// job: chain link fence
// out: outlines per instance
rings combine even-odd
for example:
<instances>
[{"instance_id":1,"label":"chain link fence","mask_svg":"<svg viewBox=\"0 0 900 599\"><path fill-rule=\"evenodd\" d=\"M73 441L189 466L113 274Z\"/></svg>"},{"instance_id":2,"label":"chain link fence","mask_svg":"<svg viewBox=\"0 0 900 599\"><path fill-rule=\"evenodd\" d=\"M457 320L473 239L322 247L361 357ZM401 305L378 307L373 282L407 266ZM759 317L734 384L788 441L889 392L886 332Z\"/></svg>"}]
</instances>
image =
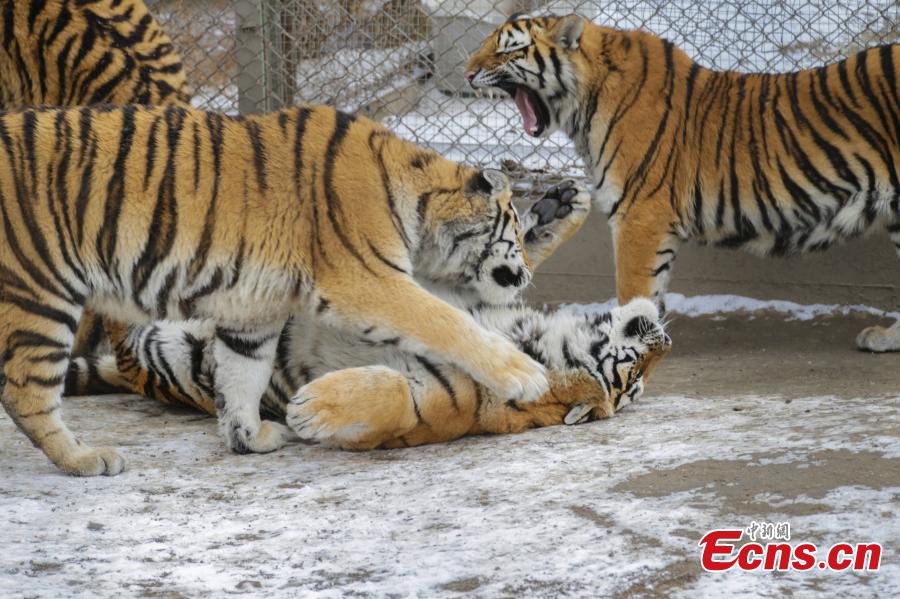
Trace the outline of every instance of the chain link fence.
<instances>
[{"instance_id":1,"label":"chain link fence","mask_svg":"<svg viewBox=\"0 0 900 599\"><path fill-rule=\"evenodd\" d=\"M582 174L580 162L565 137L558 133L546 140L534 140L524 135L516 109L507 97L474 96L462 76L464 61L489 32L513 12L565 14L575 12L604 25L622 28L644 28L669 39L706 67L747 71L785 71L806 68L842 57L866 47L900 40L900 0L779 0L729 0L698 2L691 0L497 1L475 0L155 0L148 3L184 58L197 106L229 112L262 112L302 102L324 103L379 119L403 137L432 148L457 161L503 167L515 177L526 172L533 178Z\"/></svg>"}]
</instances>

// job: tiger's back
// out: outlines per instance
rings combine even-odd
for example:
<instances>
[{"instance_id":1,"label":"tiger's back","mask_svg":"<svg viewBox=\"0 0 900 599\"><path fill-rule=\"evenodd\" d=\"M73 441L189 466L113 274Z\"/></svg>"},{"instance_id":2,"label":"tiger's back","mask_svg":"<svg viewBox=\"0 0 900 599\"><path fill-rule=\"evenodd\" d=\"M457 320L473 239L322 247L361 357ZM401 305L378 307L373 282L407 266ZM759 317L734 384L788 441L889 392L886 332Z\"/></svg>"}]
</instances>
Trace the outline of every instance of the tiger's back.
<instances>
[{"instance_id":1,"label":"tiger's back","mask_svg":"<svg viewBox=\"0 0 900 599\"><path fill-rule=\"evenodd\" d=\"M109 103L115 104L188 105L191 95L186 82L182 63L169 38L150 13L142 0L0 0L0 110L27 105L83 105Z\"/></svg>"}]
</instances>

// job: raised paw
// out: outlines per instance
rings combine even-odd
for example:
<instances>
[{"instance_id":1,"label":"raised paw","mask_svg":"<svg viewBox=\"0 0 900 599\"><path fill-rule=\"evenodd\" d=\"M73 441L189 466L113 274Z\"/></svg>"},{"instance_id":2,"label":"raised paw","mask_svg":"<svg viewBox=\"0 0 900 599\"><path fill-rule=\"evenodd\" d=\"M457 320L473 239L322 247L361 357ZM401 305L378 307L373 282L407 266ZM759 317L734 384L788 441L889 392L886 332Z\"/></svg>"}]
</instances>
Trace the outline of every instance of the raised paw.
<instances>
[{"instance_id":1,"label":"raised paw","mask_svg":"<svg viewBox=\"0 0 900 599\"><path fill-rule=\"evenodd\" d=\"M526 403L537 400L549 390L545 367L518 349L505 338L492 334L493 339L486 344L489 369L481 376L475 377L505 401L511 399Z\"/></svg>"},{"instance_id":2,"label":"raised paw","mask_svg":"<svg viewBox=\"0 0 900 599\"><path fill-rule=\"evenodd\" d=\"M856 339L856 345L860 350L874 352L885 352L900 351L900 322L890 327L873 326L865 329L859 333Z\"/></svg>"},{"instance_id":3,"label":"raised paw","mask_svg":"<svg viewBox=\"0 0 900 599\"><path fill-rule=\"evenodd\" d=\"M369 449L400 436L412 429L418 421L407 382L400 374L386 367L373 366L347 369L330 373L304 386L286 406L286 423L302 439L346 449Z\"/></svg>"},{"instance_id":4,"label":"raised paw","mask_svg":"<svg viewBox=\"0 0 900 599\"><path fill-rule=\"evenodd\" d=\"M262 420L258 429L254 431L248 426L236 422L228 431L227 438L230 449L236 453L242 454L253 453L266 453L274 451L284 446L292 438L292 431L286 426L277 422Z\"/></svg>"},{"instance_id":5,"label":"raised paw","mask_svg":"<svg viewBox=\"0 0 900 599\"><path fill-rule=\"evenodd\" d=\"M525 250L535 268L547 258L563 243L574 235L584 223L590 213L591 201L590 195L573 181L569 180L549 189L544 197L529 208L522 217Z\"/></svg>"},{"instance_id":6,"label":"raised paw","mask_svg":"<svg viewBox=\"0 0 900 599\"><path fill-rule=\"evenodd\" d=\"M122 472L126 467L126 461L117 450L109 447L93 448L80 447L80 450L60 461L57 465L66 473L78 476L96 476L100 475L113 476Z\"/></svg>"},{"instance_id":7,"label":"raised paw","mask_svg":"<svg viewBox=\"0 0 900 599\"><path fill-rule=\"evenodd\" d=\"M548 229L548 225L565 219L574 213L589 211L591 199L589 193L572 180L566 180L548 189L542 198L533 204L525 214L523 225L526 231L526 236L536 237L542 232Z\"/></svg>"}]
</instances>

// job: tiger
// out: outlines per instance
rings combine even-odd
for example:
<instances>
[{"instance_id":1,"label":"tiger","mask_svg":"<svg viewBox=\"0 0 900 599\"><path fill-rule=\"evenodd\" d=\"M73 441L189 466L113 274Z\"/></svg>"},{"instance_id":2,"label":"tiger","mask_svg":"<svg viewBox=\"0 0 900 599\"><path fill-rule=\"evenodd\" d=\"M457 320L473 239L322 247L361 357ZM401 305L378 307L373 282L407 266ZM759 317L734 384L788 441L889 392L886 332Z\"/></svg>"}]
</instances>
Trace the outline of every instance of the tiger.
<instances>
[{"instance_id":1,"label":"tiger","mask_svg":"<svg viewBox=\"0 0 900 599\"><path fill-rule=\"evenodd\" d=\"M746 248L763 255L779 256L817 251L875 228L885 227L900 256L900 90L895 73L900 63L900 45L882 45L828 66L782 74L717 71L702 67L670 42L645 31L624 31L596 25L577 15L534 17L515 15L495 30L469 58L465 75L474 88L498 88L513 96L526 133L538 138L560 129L567 134L584 163L596 207L608 216L614 243L617 297L621 303L639 296L652 297L661 308L680 242L687 240L727 248ZM869 326L855 340L860 350L900 351L900 321L887 328Z\"/></svg>"},{"instance_id":2,"label":"tiger","mask_svg":"<svg viewBox=\"0 0 900 599\"><path fill-rule=\"evenodd\" d=\"M181 59L167 36L141 0L0 0L0 109L6 110L28 105L74 105L107 104L189 105L192 93L187 84Z\"/></svg>"},{"instance_id":3,"label":"tiger","mask_svg":"<svg viewBox=\"0 0 900 599\"><path fill-rule=\"evenodd\" d=\"M0 401L17 426L63 472L78 475L118 474L126 460L113 447L91 448L76 440L61 418L60 401L75 332L84 306L121 323L206 318L215 322L212 353L217 365L214 399L221 431L230 450L239 453L274 451L287 442L287 426L260 418L260 399L270 379L279 336L289 315L306 311L326 325L354 331L373 343L389 343L432 361L456 365L497 394L526 403L547 391L546 369L507 339L478 325L473 317L427 291L415 280L449 281L490 301L506 301L531 282L531 267L515 239L521 232L507 177L501 171L463 166L399 138L380 124L323 106L303 105L265 115L229 116L195 109L105 105L100 107L25 109L0 115L0 219L5 234L0 239L0 339L6 383Z\"/></svg>"},{"instance_id":4,"label":"tiger","mask_svg":"<svg viewBox=\"0 0 900 599\"><path fill-rule=\"evenodd\" d=\"M181 58L142 0L36 0L24 1L0 0L0 111L32 105L138 104L188 107L192 98ZM73 355L92 355L101 352L107 341L101 318L87 310L80 321L73 349Z\"/></svg>"},{"instance_id":5,"label":"tiger","mask_svg":"<svg viewBox=\"0 0 900 599\"><path fill-rule=\"evenodd\" d=\"M534 403L522 403L494 394L462 370L401 349L389 342L374 343L354 333L328 327L307 314L295 314L282 330L276 351L275 367L260 406L263 416L287 423L298 439L350 450L406 447L449 441L466 435L521 432L533 428L609 417L641 396L651 368L672 347L653 302L641 298L605 313L580 314L564 307L549 312L529 307L520 298L496 304L471 294L457 284L422 283L447 302L469 312L479 324L512 340L518 347L547 368L550 389ZM119 392L149 396L166 403L184 404L215 415L214 389L217 369L211 350L214 340L214 323L195 320L111 328L115 353L90 361L81 357L71 362L66 383L66 395ZM591 196L569 180L553 187L522 216L524 251L535 269L580 228L589 212Z\"/></svg>"}]
</instances>

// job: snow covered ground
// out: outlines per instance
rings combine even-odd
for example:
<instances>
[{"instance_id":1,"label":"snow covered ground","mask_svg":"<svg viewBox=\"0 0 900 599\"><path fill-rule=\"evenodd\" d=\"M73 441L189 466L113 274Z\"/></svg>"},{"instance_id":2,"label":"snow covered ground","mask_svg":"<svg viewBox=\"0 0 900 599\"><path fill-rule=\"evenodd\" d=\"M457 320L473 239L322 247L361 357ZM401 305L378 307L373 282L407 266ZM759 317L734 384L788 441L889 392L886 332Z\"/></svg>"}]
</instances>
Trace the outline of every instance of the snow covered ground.
<instances>
[{"instance_id":1,"label":"snow covered ground","mask_svg":"<svg viewBox=\"0 0 900 599\"><path fill-rule=\"evenodd\" d=\"M741 296L721 294L692 296L688 297L678 293L666 293L665 298L666 311L670 314L678 314L691 317L712 316L717 319L723 319L729 314L741 313L752 319L757 312L770 312L782 315L785 319L806 321L821 317L846 316L851 314L870 315L893 320L900 319L900 312L883 310L862 304L847 305L833 304L803 304L782 300L763 300ZM614 298L605 302L586 304L572 304L568 306L575 312L606 312L619 303Z\"/></svg>"},{"instance_id":2,"label":"snow covered ground","mask_svg":"<svg viewBox=\"0 0 900 599\"><path fill-rule=\"evenodd\" d=\"M272 596L426 596L891 597L900 589L900 370L897 355L872 356L853 351L849 335L873 316L837 309L808 321L786 320L777 312L731 313L725 321L677 316L672 326L676 349L655 374L646 397L613 419L574 427L551 427L519 435L470 438L447 444L405 450L353 453L297 444L270 455L240 456L227 454L212 419L128 397L70 399L65 407L68 423L89 443L121 446L130 460L128 470L116 478L74 479L59 474L4 417L0 417L0 547L0 596L215 596L237 594ZM699 566L698 539L711 528L741 528L753 521L790 522L793 543L880 542L884 548L881 571L866 573L704 573Z\"/></svg>"}]
</instances>

